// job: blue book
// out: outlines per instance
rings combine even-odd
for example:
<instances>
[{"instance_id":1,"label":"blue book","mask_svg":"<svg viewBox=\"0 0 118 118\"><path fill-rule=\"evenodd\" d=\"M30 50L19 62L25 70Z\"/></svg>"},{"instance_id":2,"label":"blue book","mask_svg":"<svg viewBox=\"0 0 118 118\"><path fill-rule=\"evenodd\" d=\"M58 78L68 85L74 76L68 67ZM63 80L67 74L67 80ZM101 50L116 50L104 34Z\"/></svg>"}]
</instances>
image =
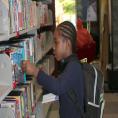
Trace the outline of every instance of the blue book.
<instances>
[{"instance_id":1,"label":"blue book","mask_svg":"<svg viewBox=\"0 0 118 118\"><path fill-rule=\"evenodd\" d=\"M14 80L18 83L26 83L26 74L22 72L21 66L21 62L22 60L26 60L26 54L25 56L26 50L25 49L26 45L25 47L25 41L18 44L19 45L23 47L21 48L14 48L12 53L10 55L12 61L13 67L13 80Z\"/></svg>"}]
</instances>

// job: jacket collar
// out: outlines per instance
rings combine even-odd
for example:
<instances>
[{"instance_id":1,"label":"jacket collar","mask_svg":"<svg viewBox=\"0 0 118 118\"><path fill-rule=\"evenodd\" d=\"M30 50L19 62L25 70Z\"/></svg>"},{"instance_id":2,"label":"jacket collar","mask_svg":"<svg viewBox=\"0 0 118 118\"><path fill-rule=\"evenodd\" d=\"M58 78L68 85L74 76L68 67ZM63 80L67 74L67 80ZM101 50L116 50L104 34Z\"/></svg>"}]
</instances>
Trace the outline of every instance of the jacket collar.
<instances>
[{"instance_id":1,"label":"jacket collar","mask_svg":"<svg viewBox=\"0 0 118 118\"><path fill-rule=\"evenodd\" d=\"M75 55L77 54L73 54L64 59L60 61L59 66L58 67L60 71L59 72L59 73L63 72L63 71L68 63L69 63L75 60L78 60L77 56Z\"/></svg>"},{"instance_id":2,"label":"jacket collar","mask_svg":"<svg viewBox=\"0 0 118 118\"><path fill-rule=\"evenodd\" d=\"M67 63L74 60L78 60L77 56L75 55L77 54L71 54L71 55L61 61L63 63Z\"/></svg>"}]
</instances>

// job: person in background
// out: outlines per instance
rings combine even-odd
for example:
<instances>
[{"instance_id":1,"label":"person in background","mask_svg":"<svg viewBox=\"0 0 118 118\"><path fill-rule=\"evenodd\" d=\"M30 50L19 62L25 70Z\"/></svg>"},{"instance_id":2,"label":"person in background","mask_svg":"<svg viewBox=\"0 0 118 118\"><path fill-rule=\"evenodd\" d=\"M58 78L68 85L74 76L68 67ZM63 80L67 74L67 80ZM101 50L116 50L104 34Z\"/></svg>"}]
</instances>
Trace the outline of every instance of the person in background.
<instances>
[{"instance_id":1,"label":"person in background","mask_svg":"<svg viewBox=\"0 0 118 118\"><path fill-rule=\"evenodd\" d=\"M32 64L28 61L23 61L22 66L22 70L27 73L27 74L32 75L36 78L38 83L44 87L44 89L45 89L54 94L59 96L59 102L60 106L59 110L60 118L81 118L81 115L77 110L75 106L68 96L68 90L69 92L72 88L74 90L77 96L77 99L80 103L80 107L83 112L84 108L84 91L83 72L80 64L75 54L76 46L76 30L74 26L71 22L67 21L64 21L58 25L54 33L54 40L55 44L54 49L54 53L56 60L61 62L63 66L63 70L61 74L56 78L55 78L50 75L46 74L43 70L38 68L33 64Z\"/></svg>"},{"instance_id":2,"label":"person in background","mask_svg":"<svg viewBox=\"0 0 118 118\"><path fill-rule=\"evenodd\" d=\"M93 39L93 38L87 29L83 27L83 22L79 17L77 20L77 55L80 61L82 59L87 58L87 62L91 62L95 59L96 53L96 43Z\"/></svg>"}]
</instances>

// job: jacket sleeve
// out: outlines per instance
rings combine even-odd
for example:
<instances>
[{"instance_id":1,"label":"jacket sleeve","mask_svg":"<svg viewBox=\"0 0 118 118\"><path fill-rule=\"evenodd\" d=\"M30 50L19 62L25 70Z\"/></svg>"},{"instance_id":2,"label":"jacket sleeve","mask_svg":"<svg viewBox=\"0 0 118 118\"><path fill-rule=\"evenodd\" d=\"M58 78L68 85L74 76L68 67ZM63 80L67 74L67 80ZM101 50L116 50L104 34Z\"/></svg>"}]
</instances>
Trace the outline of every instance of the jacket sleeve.
<instances>
[{"instance_id":1,"label":"jacket sleeve","mask_svg":"<svg viewBox=\"0 0 118 118\"><path fill-rule=\"evenodd\" d=\"M76 83L76 79L79 79L77 74L80 73L78 72L82 70L79 68L81 67L77 68L78 66L74 64L69 64L61 75L60 74L58 78L53 78L55 77L50 76L43 72L44 71L39 72L37 79L39 84L41 85L50 92L55 94L58 95L62 94L69 90L71 87L71 86L74 82L75 81Z\"/></svg>"}]
</instances>

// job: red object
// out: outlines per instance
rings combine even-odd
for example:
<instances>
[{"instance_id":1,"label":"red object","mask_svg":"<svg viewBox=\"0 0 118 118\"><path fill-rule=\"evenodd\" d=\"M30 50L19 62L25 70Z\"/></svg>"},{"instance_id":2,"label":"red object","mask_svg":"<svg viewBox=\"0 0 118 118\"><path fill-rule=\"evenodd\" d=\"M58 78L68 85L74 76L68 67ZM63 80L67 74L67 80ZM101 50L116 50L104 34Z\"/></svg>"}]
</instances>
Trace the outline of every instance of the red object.
<instances>
[{"instance_id":1,"label":"red object","mask_svg":"<svg viewBox=\"0 0 118 118\"><path fill-rule=\"evenodd\" d=\"M86 45L91 44L89 43L93 42L93 38L92 37L86 28L83 28L83 23L81 19L78 19L77 22L77 44L78 48L82 48Z\"/></svg>"},{"instance_id":2,"label":"red object","mask_svg":"<svg viewBox=\"0 0 118 118\"><path fill-rule=\"evenodd\" d=\"M83 24L81 19L78 19L77 22L77 46L78 50L77 48L77 54L79 59L87 58L87 61L90 62L93 60L94 60L96 52L96 44L92 37L88 31L87 29L83 28Z\"/></svg>"},{"instance_id":3,"label":"red object","mask_svg":"<svg viewBox=\"0 0 118 118\"><path fill-rule=\"evenodd\" d=\"M14 89L15 89L17 85L15 81L12 83L13 90Z\"/></svg>"},{"instance_id":4,"label":"red object","mask_svg":"<svg viewBox=\"0 0 118 118\"><path fill-rule=\"evenodd\" d=\"M19 38L20 35L18 30L16 33L16 38Z\"/></svg>"},{"instance_id":5,"label":"red object","mask_svg":"<svg viewBox=\"0 0 118 118\"><path fill-rule=\"evenodd\" d=\"M94 60L96 55L96 44L97 43L93 42L92 43L86 46L84 46L84 47L77 50L77 55L79 59L80 60L86 58L87 58L87 62L90 62Z\"/></svg>"}]
</instances>

